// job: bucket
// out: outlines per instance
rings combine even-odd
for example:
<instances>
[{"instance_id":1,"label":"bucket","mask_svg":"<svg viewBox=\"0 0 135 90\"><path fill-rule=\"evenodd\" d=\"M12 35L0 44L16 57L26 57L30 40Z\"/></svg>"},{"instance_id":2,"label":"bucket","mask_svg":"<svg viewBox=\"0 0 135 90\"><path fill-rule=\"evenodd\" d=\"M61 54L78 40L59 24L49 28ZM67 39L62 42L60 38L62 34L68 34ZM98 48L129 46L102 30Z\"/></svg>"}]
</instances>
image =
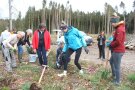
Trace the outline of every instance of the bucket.
<instances>
[{"instance_id":1,"label":"bucket","mask_svg":"<svg viewBox=\"0 0 135 90\"><path fill-rule=\"evenodd\" d=\"M36 62L37 56L37 54L29 54L29 62Z\"/></svg>"}]
</instances>

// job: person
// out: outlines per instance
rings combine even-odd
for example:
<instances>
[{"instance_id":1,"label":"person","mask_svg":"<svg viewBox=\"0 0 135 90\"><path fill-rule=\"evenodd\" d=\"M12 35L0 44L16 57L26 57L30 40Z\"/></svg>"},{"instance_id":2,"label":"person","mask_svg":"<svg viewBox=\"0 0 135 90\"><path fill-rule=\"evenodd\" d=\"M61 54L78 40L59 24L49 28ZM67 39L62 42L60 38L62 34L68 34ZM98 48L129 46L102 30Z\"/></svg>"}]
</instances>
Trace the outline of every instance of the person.
<instances>
[{"instance_id":1,"label":"person","mask_svg":"<svg viewBox=\"0 0 135 90\"><path fill-rule=\"evenodd\" d=\"M0 43L2 47L2 52L4 58L4 52L3 43L2 42L8 38L9 36L10 38L11 33L9 31L8 27L6 27L6 31L5 29L1 34L1 38Z\"/></svg>"},{"instance_id":2,"label":"person","mask_svg":"<svg viewBox=\"0 0 135 90\"><path fill-rule=\"evenodd\" d=\"M64 46L64 42L63 41L59 41L58 47L56 55L56 67L59 69L63 64L64 53L62 56L62 50Z\"/></svg>"},{"instance_id":3,"label":"person","mask_svg":"<svg viewBox=\"0 0 135 90\"><path fill-rule=\"evenodd\" d=\"M39 59L39 62L42 67L43 66L47 67L47 59L46 54L48 50L49 52L51 39L50 36L50 34L47 29L44 23L42 23L39 25L39 29L37 29L34 33L32 41L33 50L36 54L36 51Z\"/></svg>"},{"instance_id":4,"label":"person","mask_svg":"<svg viewBox=\"0 0 135 90\"><path fill-rule=\"evenodd\" d=\"M112 71L112 75L114 84L116 85L120 85L120 75L121 77L120 72L121 72L120 67L122 57L125 52L125 45L124 45L126 33L125 32L125 23L124 21L120 21L119 23L119 18L116 13L114 13L110 21L111 21L112 26L115 28L114 38L110 45L111 49L112 47L113 52L110 59L110 63Z\"/></svg>"},{"instance_id":5,"label":"person","mask_svg":"<svg viewBox=\"0 0 135 90\"><path fill-rule=\"evenodd\" d=\"M113 31L111 35L106 41L106 45L111 52L112 54L112 47L111 49L110 45L114 38L114 35L115 31Z\"/></svg>"},{"instance_id":6,"label":"person","mask_svg":"<svg viewBox=\"0 0 135 90\"><path fill-rule=\"evenodd\" d=\"M27 29L25 33L25 37L19 40L18 44L17 42L18 52L18 59L21 64L22 60L23 50L22 46L25 45L26 45L26 42L30 48L31 47L30 40L29 42L29 37L31 37L33 32L31 29Z\"/></svg>"},{"instance_id":7,"label":"person","mask_svg":"<svg viewBox=\"0 0 135 90\"><path fill-rule=\"evenodd\" d=\"M2 42L3 44L4 51L4 55L5 59L6 67L5 69L9 72L12 72L12 66L13 68L18 67L16 65L16 61L15 57L14 52L16 49L16 47L15 47L17 43L19 40L20 39L24 37L25 35L25 33L21 31L17 31L19 32L17 34L13 34L7 38L7 39Z\"/></svg>"},{"instance_id":8,"label":"person","mask_svg":"<svg viewBox=\"0 0 135 90\"><path fill-rule=\"evenodd\" d=\"M97 39L98 43L99 53L99 58L98 59L106 60L105 59L105 45L106 37L103 30L102 32L101 30L100 35L98 35Z\"/></svg>"},{"instance_id":9,"label":"person","mask_svg":"<svg viewBox=\"0 0 135 90\"><path fill-rule=\"evenodd\" d=\"M87 48L86 46L87 46L83 36L79 31L78 29L72 26L68 26L65 22L62 22L61 26L60 24L60 31L61 29L64 33L65 43L64 47L62 51L64 53L66 53L64 63L64 72L60 74L58 74L59 77L66 76L67 74L67 72L68 60L73 53L74 52L76 52L75 57L74 63L77 67L79 69L79 73L82 74L83 74L83 71L80 64L79 63L79 59L82 51L82 47ZM86 49L86 52L88 52L88 49Z\"/></svg>"}]
</instances>

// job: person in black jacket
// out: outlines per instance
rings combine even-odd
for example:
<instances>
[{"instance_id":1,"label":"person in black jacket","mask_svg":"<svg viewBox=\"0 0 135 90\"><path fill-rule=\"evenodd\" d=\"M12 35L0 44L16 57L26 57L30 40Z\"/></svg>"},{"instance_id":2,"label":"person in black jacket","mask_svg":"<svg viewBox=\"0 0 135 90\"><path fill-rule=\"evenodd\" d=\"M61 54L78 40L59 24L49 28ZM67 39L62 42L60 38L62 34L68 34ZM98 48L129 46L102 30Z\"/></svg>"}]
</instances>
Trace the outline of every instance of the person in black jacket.
<instances>
[{"instance_id":1,"label":"person in black jacket","mask_svg":"<svg viewBox=\"0 0 135 90\"><path fill-rule=\"evenodd\" d=\"M99 52L99 58L97 59L101 59L104 60L105 58L105 45L106 37L104 33L104 31L101 31L100 35L97 37L98 44Z\"/></svg>"},{"instance_id":2,"label":"person in black jacket","mask_svg":"<svg viewBox=\"0 0 135 90\"><path fill-rule=\"evenodd\" d=\"M25 45L26 45L26 42L30 48L31 47L30 40L29 42L29 37L31 37L33 32L31 29L28 29L27 31L26 29L25 36L22 40L21 38L17 44L18 50L18 59L21 64L22 60L23 50L22 46Z\"/></svg>"}]
</instances>

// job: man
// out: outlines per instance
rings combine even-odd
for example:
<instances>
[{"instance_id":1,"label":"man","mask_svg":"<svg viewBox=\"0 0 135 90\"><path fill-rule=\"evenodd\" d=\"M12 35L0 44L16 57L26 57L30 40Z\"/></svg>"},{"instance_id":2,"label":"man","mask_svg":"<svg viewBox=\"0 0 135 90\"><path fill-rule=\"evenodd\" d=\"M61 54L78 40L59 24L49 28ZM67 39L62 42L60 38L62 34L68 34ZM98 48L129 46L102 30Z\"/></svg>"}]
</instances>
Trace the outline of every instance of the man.
<instances>
[{"instance_id":1,"label":"man","mask_svg":"<svg viewBox=\"0 0 135 90\"><path fill-rule=\"evenodd\" d=\"M39 60L40 65L43 66L47 66L47 59L46 54L47 52L50 48L50 43L51 41L50 34L46 28L45 24L43 23L42 22L39 26L39 30L38 28L34 33L32 41L33 48L35 53L37 52Z\"/></svg>"},{"instance_id":2,"label":"man","mask_svg":"<svg viewBox=\"0 0 135 90\"><path fill-rule=\"evenodd\" d=\"M68 25L63 22L60 27L60 31L61 29L64 33L65 43L64 47L62 51L64 52L62 53L66 53L64 63L64 72L62 74L58 74L58 76L63 77L61 76L65 76L67 75L67 71L68 61L70 57L73 53L74 52L76 52L75 57L75 58L74 62L78 69L79 69L79 73L82 74L83 74L83 71L80 64L78 63L79 61L80 56L82 51L82 47L85 47L85 49L87 45L86 44L84 37L79 31L78 29L73 27L74 26L66 26ZM86 49L86 52L88 52L88 49Z\"/></svg>"},{"instance_id":3,"label":"man","mask_svg":"<svg viewBox=\"0 0 135 90\"><path fill-rule=\"evenodd\" d=\"M19 40L18 44L17 42L18 50L18 59L21 64L22 60L23 50L22 46L26 44L27 43L29 47L31 47L30 40L29 42L29 37L31 37L33 32L31 29L27 29L25 33L25 37Z\"/></svg>"},{"instance_id":4,"label":"man","mask_svg":"<svg viewBox=\"0 0 135 90\"><path fill-rule=\"evenodd\" d=\"M17 43L19 40L20 39L22 39L25 35L25 33L21 31L17 31L19 32L16 34L9 35L11 36L9 37L5 40L1 43L3 43L4 53L5 61L6 65L6 69L8 72L12 72L12 68L15 68L16 66L16 61L15 57L14 52L16 49L16 47L15 47Z\"/></svg>"},{"instance_id":5,"label":"man","mask_svg":"<svg viewBox=\"0 0 135 90\"><path fill-rule=\"evenodd\" d=\"M120 66L122 57L125 52L125 45L124 45L126 33L125 35L125 25L124 21L120 21L119 23L119 18L116 13L114 13L112 18L111 19L112 26L115 28L114 38L110 45L110 48L111 46L113 52L112 55L110 59L110 63L112 71L112 75L114 78L113 82L115 83L113 84L119 85L120 83L120 75L121 77L120 72Z\"/></svg>"}]
</instances>

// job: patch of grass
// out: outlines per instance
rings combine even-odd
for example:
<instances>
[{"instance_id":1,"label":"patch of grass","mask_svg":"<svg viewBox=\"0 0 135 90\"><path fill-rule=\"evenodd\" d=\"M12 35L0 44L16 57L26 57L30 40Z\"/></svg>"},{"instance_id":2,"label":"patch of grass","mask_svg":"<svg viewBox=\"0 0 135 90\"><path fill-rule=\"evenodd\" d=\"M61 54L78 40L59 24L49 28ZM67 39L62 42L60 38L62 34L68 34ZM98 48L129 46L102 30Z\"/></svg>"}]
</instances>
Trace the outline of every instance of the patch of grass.
<instances>
[{"instance_id":1,"label":"patch of grass","mask_svg":"<svg viewBox=\"0 0 135 90\"><path fill-rule=\"evenodd\" d=\"M2 87L1 90L10 90L10 88L8 87Z\"/></svg>"},{"instance_id":2,"label":"patch of grass","mask_svg":"<svg viewBox=\"0 0 135 90\"><path fill-rule=\"evenodd\" d=\"M104 80L108 79L110 72L109 71L104 69L104 70L101 71L101 79L105 79Z\"/></svg>"},{"instance_id":3,"label":"patch of grass","mask_svg":"<svg viewBox=\"0 0 135 90\"><path fill-rule=\"evenodd\" d=\"M30 84L31 83L27 82L25 83L21 86L21 90L29 90L30 88Z\"/></svg>"},{"instance_id":4,"label":"patch of grass","mask_svg":"<svg viewBox=\"0 0 135 90\"><path fill-rule=\"evenodd\" d=\"M128 79L131 83L135 83L135 72L134 74L130 74L128 75Z\"/></svg>"},{"instance_id":5,"label":"patch of grass","mask_svg":"<svg viewBox=\"0 0 135 90\"><path fill-rule=\"evenodd\" d=\"M54 85L48 85L50 84L44 86L44 90L62 90L64 89L60 86Z\"/></svg>"}]
</instances>

